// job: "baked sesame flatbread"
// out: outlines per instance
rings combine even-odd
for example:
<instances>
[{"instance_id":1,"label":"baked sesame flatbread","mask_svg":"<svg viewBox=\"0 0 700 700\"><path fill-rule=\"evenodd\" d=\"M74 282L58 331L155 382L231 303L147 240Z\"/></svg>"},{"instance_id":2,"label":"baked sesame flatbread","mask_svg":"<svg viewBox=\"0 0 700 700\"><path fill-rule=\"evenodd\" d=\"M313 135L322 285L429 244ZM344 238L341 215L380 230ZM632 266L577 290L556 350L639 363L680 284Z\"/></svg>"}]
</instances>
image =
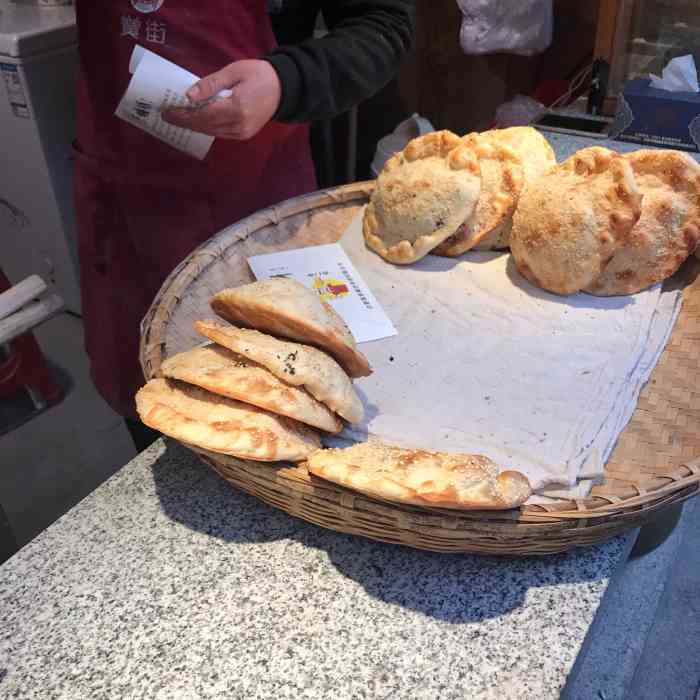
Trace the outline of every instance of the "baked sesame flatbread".
<instances>
[{"instance_id":1,"label":"baked sesame flatbread","mask_svg":"<svg viewBox=\"0 0 700 700\"><path fill-rule=\"evenodd\" d=\"M241 355L237 355L226 348L215 344L183 352L166 359L161 366L161 371L164 376L198 386L213 393L259 407L276 414L286 416L330 433L339 433L342 429L342 421L324 404L316 400L303 388L286 383L262 366Z\"/></svg>"},{"instance_id":2,"label":"baked sesame flatbread","mask_svg":"<svg viewBox=\"0 0 700 700\"><path fill-rule=\"evenodd\" d=\"M521 195L514 217L510 240L510 248L518 270L529 281L539 287L558 294L573 294L591 285L600 275L617 251L626 244L641 212L642 195L637 185L632 168L625 158L606 148L590 147L579 151L526 186Z\"/></svg>"},{"instance_id":3,"label":"baked sesame flatbread","mask_svg":"<svg viewBox=\"0 0 700 700\"><path fill-rule=\"evenodd\" d=\"M449 130L430 133L412 140L404 150L394 155L385 165L377 180L363 219L363 233L367 246L392 263L407 264L419 260L456 231L470 217L476 206L481 188L481 179L478 157L471 144L464 142Z\"/></svg>"},{"instance_id":4,"label":"baked sesame flatbread","mask_svg":"<svg viewBox=\"0 0 700 700\"><path fill-rule=\"evenodd\" d=\"M455 232L434 249L433 253L450 257L456 257L473 248L481 241L502 227L513 215L524 181L522 160L513 148L487 137L474 133L464 137L463 142L469 144L478 155L481 174L481 192L476 206L473 212Z\"/></svg>"},{"instance_id":5,"label":"baked sesame flatbread","mask_svg":"<svg viewBox=\"0 0 700 700\"><path fill-rule=\"evenodd\" d=\"M212 321L195 321L195 328L200 334L264 367L286 383L304 388L316 399L351 423L362 422L364 412L362 403L346 373L334 359L322 351L308 345L281 340L254 330L237 328L233 326Z\"/></svg>"},{"instance_id":6,"label":"baked sesame flatbread","mask_svg":"<svg viewBox=\"0 0 700 700\"><path fill-rule=\"evenodd\" d=\"M480 135L492 141L506 145L515 151L520 157L522 162L524 179L526 183L534 181L557 163L553 149L545 137L533 127L525 126L519 126L502 129L496 129L483 132Z\"/></svg>"},{"instance_id":7,"label":"baked sesame flatbread","mask_svg":"<svg viewBox=\"0 0 700 700\"><path fill-rule=\"evenodd\" d=\"M144 424L179 441L212 451L258 461L302 461L321 446L319 436L313 429L289 418L276 415L254 406L214 394L198 387L168 379L158 378L150 381L136 393L136 408Z\"/></svg>"},{"instance_id":8,"label":"baked sesame flatbread","mask_svg":"<svg viewBox=\"0 0 700 700\"><path fill-rule=\"evenodd\" d=\"M502 471L486 456L407 449L390 446L377 442L366 442L344 449L328 449L315 452L308 460L309 473L376 498L415 505L459 509L506 509L520 506L532 493L527 477L516 471Z\"/></svg>"},{"instance_id":9,"label":"baked sesame flatbread","mask_svg":"<svg viewBox=\"0 0 700 700\"><path fill-rule=\"evenodd\" d=\"M608 296L636 293L671 276L697 247L700 240L700 165L690 155L672 150L641 149L623 156L631 165L637 183L643 195L641 216L632 229L628 242L617 252L598 278L585 289L592 294Z\"/></svg>"},{"instance_id":10,"label":"baked sesame flatbread","mask_svg":"<svg viewBox=\"0 0 700 700\"><path fill-rule=\"evenodd\" d=\"M286 278L272 278L234 288L222 290L211 299L210 304L215 313L231 323L315 346L331 354L351 377L368 376L372 372L366 357L357 349L355 340L344 321L331 306L321 300L318 294L292 279Z\"/></svg>"},{"instance_id":11,"label":"baked sesame flatbread","mask_svg":"<svg viewBox=\"0 0 700 700\"><path fill-rule=\"evenodd\" d=\"M523 170L524 185L535 180L556 164L556 158L553 150L546 138L534 128L527 126L519 126L502 129L498 129L482 132L481 136L490 140L507 146L514 150L521 159ZM506 220L474 246L473 250L502 250L509 247L510 234L512 227L512 213Z\"/></svg>"}]
</instances>

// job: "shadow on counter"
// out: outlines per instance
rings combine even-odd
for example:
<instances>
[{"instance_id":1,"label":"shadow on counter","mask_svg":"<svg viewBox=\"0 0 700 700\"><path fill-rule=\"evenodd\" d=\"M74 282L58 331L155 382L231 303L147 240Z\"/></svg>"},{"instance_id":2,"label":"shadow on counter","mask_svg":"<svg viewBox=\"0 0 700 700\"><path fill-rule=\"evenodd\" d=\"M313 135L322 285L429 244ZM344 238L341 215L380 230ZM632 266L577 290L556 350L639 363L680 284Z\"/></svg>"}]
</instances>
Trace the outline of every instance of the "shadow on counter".
<instances>
[{"instance_id":1,"label":"shadow on counter","mask_svg":"<svg viewBox=\"0 0 700 700\"><path fill-rule=\"evenodd\" d=\"M616 561L621 555L622 543L579 550L572 553L540 558L506 558L432 553L374 541L331 531L295 518L235 489L182 446L166 439L166 450L152 466L156 489L164 513L174 521L192 530L232 543L262 543L288 539L326 552L329 560L340 573L361 585L369 595L381 601L417 611L433 618L453 623L470 623L501 616L522 605L529 589L598 579L600 575L602 558L608 557Z\"/></svg>"}]
</instances>

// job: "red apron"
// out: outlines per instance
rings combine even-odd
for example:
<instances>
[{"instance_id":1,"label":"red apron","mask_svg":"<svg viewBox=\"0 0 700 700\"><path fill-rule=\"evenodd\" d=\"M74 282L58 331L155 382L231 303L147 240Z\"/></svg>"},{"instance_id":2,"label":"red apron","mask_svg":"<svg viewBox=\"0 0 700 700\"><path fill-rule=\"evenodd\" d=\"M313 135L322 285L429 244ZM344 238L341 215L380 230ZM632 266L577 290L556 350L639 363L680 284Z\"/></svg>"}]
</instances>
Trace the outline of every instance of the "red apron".
<instances>
[{"instance_id":1,"label":"red apron","mask_svg":"<svg viewBox=\"0 0 700 700\"><path fill-rule=\"evenodd\" d=\"M245 142L216 140L204 162L192 158L114 116L114 111L129 82L128 62L136 42L202 77L237 59L261 57L276 45L263 0L209 0L194 10L192 0L76 0L82 68L78 88L78 132L75 191L79 237L83 313L93 381L104 398L119 414L135 418L134 393L144 381L138 363L139 324L168 273L193 249L221 229L266 206L316 188L306 125L269 124L254 138Z\"/></svg>"}]
</instances>

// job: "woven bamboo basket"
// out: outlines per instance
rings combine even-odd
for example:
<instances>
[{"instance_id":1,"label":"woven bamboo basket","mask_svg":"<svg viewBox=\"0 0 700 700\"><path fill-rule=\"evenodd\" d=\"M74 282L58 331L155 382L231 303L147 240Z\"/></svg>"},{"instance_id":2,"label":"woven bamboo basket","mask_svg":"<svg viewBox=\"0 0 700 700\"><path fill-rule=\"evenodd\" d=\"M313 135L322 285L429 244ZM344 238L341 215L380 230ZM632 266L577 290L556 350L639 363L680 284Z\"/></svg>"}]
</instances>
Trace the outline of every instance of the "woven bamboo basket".
<instances>
[{"instance_id":1,"label":"woven bamboo basket","mask_svg":"<svg viewBox=\"0 0 700 700\"><path fill-rule=\"evenodd\" d=\"M198 451L198 455L232 485L292 515L333 530L432 551L514 555L548 554L601 542L648 521L668 507L698 493L700 486L700 335L700 263L692 257L668 284L683 286L684 306L668 345L606 467L605 482L595 487L588 498L545 506L529 505L510 511L466 512L402 505L376 500L313 477L303 465L257 463ZM163 359L202 342L191 326L195 319L212 317L208 299L220 289L254 281L245 259L252 255L337 241L370 194L372 183L357 183L295 198L251 216L225 230L198 248L171 273L159 292L142 325L141 363L147 379L157 376Z\"/></svg>"}]
</instances>

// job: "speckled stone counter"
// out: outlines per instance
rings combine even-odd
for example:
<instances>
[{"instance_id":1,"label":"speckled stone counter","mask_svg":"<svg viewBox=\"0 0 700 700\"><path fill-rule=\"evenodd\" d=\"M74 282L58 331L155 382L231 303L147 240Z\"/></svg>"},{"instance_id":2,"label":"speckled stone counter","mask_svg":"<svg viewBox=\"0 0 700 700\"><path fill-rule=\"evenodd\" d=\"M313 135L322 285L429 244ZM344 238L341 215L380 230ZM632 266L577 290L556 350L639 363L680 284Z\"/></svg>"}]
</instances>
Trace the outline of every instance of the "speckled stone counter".
<instances>
[{"instance_id":1,"label":"speckled stone counter","mask_svg":"<svg viewBox=\"0 0 700 700\"><path fill-rule=\"evenodd\" d=\"M236 491L175 442L157 442L0 568L0 698L342 698L538 698L557 698L598 607L612 571L627 552L629 537L621 537L601 546L547 558L514 560L426 553L337 534L296 520Z\"/></svg>"}]
</instances>

